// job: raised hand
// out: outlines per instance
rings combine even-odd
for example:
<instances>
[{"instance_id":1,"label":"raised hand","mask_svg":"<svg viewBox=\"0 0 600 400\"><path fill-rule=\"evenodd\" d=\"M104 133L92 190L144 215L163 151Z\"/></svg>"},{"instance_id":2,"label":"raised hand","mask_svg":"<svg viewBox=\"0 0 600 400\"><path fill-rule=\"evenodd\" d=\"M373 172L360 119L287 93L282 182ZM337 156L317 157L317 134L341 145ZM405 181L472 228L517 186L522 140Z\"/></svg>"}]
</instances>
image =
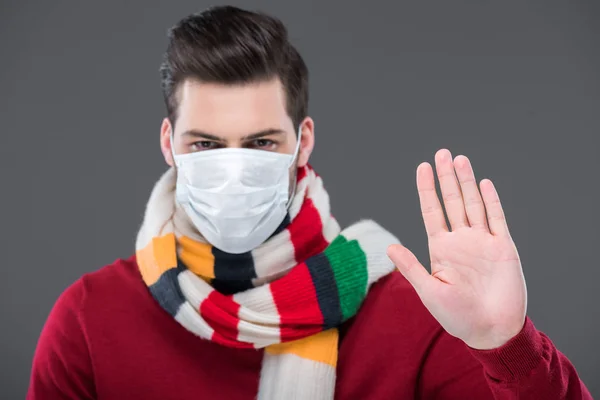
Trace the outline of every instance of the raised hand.
<instances>
[{"instance_id":1,"label":"raised hand","mask_svg":"<svg viewBox=\"0 0 600 400\"><path fill-rule=\"evenodd\" d=\"M445 208L451 227L447 226L442 207L436 192L433 170L429 163L422 163L417 169L417 185L422 213L429 242L431 275L423 266L411 251L400 244L389 246L388 255L400 271L413 286L425 306L448 333L463 340L469 346L476 349L490 349L500 347L521 331L524 324L527 304L526 286L517 249L510 235L498 194L489 178L482 180L479 189L469 159L464 156L457 156L453 162L451 153L444 148L435 154L435 163Z\"/></svg>"}]
</instances>

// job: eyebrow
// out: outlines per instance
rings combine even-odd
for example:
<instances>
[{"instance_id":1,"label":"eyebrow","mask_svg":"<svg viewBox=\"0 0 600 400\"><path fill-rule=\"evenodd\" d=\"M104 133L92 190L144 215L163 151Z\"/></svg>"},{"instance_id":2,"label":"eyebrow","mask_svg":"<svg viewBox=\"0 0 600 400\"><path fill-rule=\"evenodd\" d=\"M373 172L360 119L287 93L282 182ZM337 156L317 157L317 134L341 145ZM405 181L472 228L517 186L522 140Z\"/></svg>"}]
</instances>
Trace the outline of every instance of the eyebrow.
<instances>
[{"instance_id":1,"label":"eyebrow","mask_svg":"<svg viewBox=\"0 0 600 400\"><path fill-rule=\"evenodd\" d=\"M226 139L220 137L212 134L197 130L192 129L186 131L182 133L182 136L189 137L201 138L225 143ZM279 134L283 134L286 132L280 129L274 128L270 128L261 131L246 135L241 139L245 141L257 139L266 136L274 135Z\"/></svg>"}]
</instances>

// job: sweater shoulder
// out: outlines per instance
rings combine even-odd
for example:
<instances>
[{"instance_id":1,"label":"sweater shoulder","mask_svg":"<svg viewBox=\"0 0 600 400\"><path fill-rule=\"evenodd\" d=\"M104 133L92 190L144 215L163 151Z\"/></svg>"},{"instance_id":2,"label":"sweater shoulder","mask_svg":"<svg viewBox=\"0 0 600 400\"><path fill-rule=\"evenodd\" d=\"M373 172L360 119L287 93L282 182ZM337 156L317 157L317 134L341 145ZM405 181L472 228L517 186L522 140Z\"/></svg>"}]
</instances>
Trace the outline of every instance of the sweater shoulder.
<instances>
[{"instance_id":1,"label":"sweater shoulder","mask_svg":"<svg viewBox=\"0 0 600 400\"><path fill-rule=\"evenodd\" d=\"M424 306L413 287L398 271L394 271L373 284L357 314L341 327L336 388L337 398L356 398L385 399L397 397L410 398L415 397L415 388L419 379L420 367L423 363L432 344L441 333L441 327Z\"/></svg>"},{"instance_id":2,"label":"sweater shoulder","mask_svg":"<svg viewBox=\"0 0 600 400\"><path fill-rule=\"evenodd\" d=\"M386 318L395 317L405 325L407 319L415 320L420 325L424 325L424 327L434 327L438 325L437 322L425 307L413 287L399 271L396 270L374 283L364 301L363 308L367 308L372 312L376 306L377 310L375 316L388 317Z\"/></svg>"},{"instance_id":3,"label":"sweater shoulder","mask_svg":"<svg viewBox=\"0 0 600 400\"><path fill-rule=\"evenodd\" d=\"M431 340L442 328L425 307L411 284L396 270L373 284L358 312L353 318L346 322L342 328L342 336L353 332L352 336L361 336L370 332L376 327L378 332L406 332L410 335L410 339L419 340L427 339Z\"/></svg>"},{"instance_id":4,"label":"sweater shoulder","mask_svg":"<svg viewBox=\"0 0 600 400\"><path fill-rule=\"evenodd\" d=\"M96 295L100 292L104 292L108 291L115 292L119 287L128 286L142 278L139 274L135 256L124 259L120 258L95 270L83 274L80 279L83 289L87 295Z\"/></svg>"},{"instance_id":5,"label":"sweater shoulder","mask_svg":"<svg viewBox=\"0 0 600 400\"><path fill-rule=\"evenodd\" d=\"M131 280L140 277L135 255L125 259L119 258L111 263L103 266L94 271L84 274L81 279L83 285L104 285L109 283L112 285L123 283L130 283Z\"/></svg>"},{"instance_id":6,"label":"sweater shoulder","mask_svg":"<svg viewBox=\"0 0 600 400\"><path fill-rule=\"evenodd\" d=\"M139 294L145 295L144 291L145 286L138 271L135 255L127 259L118 259L112 263L101 267L96 270L83 274L64 289L55 302L48 317L50 324L54 324L72 316L71 320L85 323L86 317L98 313L105 313L110 311L113 305L122 305L132 300L137 300Z\"/></svg>"}]
</instances>

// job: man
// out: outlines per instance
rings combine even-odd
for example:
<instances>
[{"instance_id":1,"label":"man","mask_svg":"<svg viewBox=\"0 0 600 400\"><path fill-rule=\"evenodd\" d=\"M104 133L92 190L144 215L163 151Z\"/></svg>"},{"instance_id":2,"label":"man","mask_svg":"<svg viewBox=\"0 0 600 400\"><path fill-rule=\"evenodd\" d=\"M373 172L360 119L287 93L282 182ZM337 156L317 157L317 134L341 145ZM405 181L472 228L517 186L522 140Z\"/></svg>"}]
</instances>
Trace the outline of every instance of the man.
<instances>
[{"instance_id":1,"label":"man","mask_svg":"<svg viewBox=\"0 0 600 400\"><path fill-rule=\"evenodd\" d=\"M219 7L185 18L173 28L161 72L167 111L160 133L161 149L169 168L153 189L137 239L135 255L83 276L60 296L43 329L33 363L28 399L409 399L588 399L592 398L567 358L526 317L526 289L517 249L512 242L496 191L488 179L477 186L468 158L437 151L435 162L450 226L446 225L443 210L435 191L433 168L426 162L417 168L417 183L430 250L432 274L390 233L373 221L364 220L342 229L332 215L323 182L308 163L314 144L314 122L307 116L308 84L306 65L289 41L283 24L272 17L231 7Z\"/></svg>"}]
</instances>

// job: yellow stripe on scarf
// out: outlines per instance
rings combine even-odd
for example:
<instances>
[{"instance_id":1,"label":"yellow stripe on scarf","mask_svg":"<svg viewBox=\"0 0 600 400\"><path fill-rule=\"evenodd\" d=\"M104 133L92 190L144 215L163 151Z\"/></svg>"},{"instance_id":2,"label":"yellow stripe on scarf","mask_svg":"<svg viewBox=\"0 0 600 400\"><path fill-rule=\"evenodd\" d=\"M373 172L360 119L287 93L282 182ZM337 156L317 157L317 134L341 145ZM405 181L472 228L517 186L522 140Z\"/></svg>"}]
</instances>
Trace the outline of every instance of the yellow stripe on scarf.
<instances>
[{"instance_id":1,"label":"yellow stripe on scarf","mask_svg":"<svg viewBox=\"0 0 600 400\"><path fill-rule=\"evenodd\" d=\"M136 251L136 257L143 279L147 286L150 286L156 282L164 272L177 266L176 251L176 240L173 232L160 237L154 237L146 247L140 250Z\"/></svg>"},{"instance_id":2,"label":"yellow stripe on scarf","mask_svg":"<svg viewBox=\"0 0 600 400\"><path fill-rule=\"evenodd\" d=\"M179 244L181 249L180 254L181 261L185 264L187 268L195 274L206 280L209 280L215 278L214 266L215 262L215 258L212 252L212 247L210 244L198 242L185 236L179 237Z\"/></svg>"},{"instance_id":3,"label":"yellow stripe on scarf","mask_svg":"<svg viewBox=\"0 0 600 400\"><path fill-rule=\"evenodd\" d=\"M294 354L302 358L324 363L328 364L335 368L337 363L338 355L338 343L339 335L337 327L294 341L277 344L268 346L265 350L268 354L275 355L286 354Z\"/></svg>"}]
</instances>

